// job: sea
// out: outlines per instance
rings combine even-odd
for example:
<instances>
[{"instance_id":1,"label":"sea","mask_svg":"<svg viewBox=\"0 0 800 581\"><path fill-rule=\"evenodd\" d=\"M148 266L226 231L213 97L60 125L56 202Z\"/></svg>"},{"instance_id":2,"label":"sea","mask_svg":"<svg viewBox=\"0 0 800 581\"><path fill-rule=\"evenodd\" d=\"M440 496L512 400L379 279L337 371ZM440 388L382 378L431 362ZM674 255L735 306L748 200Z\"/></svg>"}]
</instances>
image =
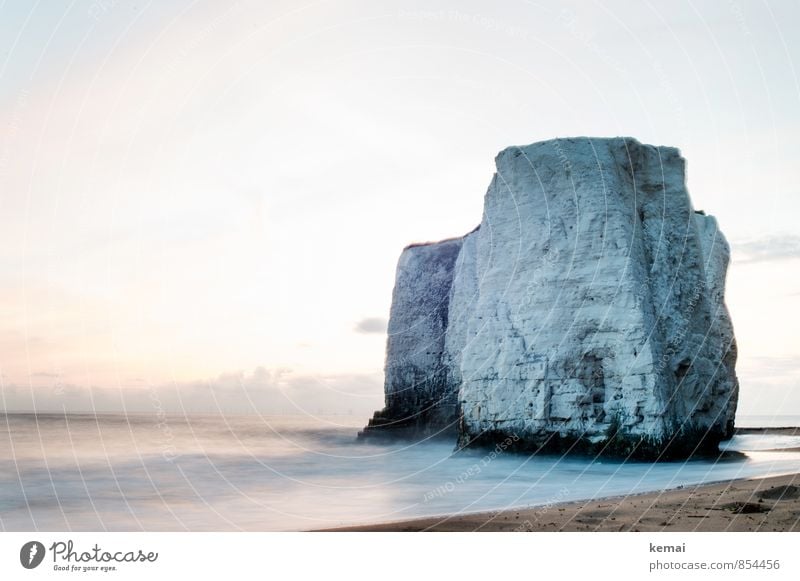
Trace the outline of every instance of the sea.
<instances>
[{"instance_id":1,"label":"sea","mask_svg":"<svg viewBox=\"0 0 800 581\"><path fill-rule=\"evenodd\" d=\"M800 472L800 437L768 434L740 434L726 444L726 449L737 452L723 459L657 463L594 460L584 457L516 454L498 448L455 453L452 441L395 442L359 441L355 437L367 418L350 416L254 416L119 414L36 414L0 413L0 531L280 531L316 529L528 506L548 506L562 502L675 488L699 483ZM739 417L739 426L800 426L800 417L795 416Z\"/></svg>"}]
</instances>

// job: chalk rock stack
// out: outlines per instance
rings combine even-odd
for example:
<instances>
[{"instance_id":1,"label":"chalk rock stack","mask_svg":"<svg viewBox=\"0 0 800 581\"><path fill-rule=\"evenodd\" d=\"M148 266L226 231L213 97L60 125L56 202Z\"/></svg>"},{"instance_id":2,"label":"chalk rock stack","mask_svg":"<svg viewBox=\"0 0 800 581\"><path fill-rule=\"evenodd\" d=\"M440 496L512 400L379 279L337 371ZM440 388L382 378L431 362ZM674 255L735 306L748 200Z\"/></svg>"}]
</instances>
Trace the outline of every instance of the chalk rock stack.
<instances>
[{"instance_id":1,"label":"chalk rock stack","mask_svg":"<svg viewBox=\"0 0 800 581\"><path fill-rule=\"evenodd\" d=\"M723 297L729 249L715 219L693 209L685 185L685 163L676 148L647 146L631 138L576 138L552 140L503 150L496 158L497 171L488 187L480 226L462 238L406 247L399 260L390 316L385 378L386 408L376 413L361 435L452 436L460 447L490 444L511 436L526 450L603 453L658 460L717 450L717 442L732 435L738 393L735 338Z\"/></svg>"}]
</instances>

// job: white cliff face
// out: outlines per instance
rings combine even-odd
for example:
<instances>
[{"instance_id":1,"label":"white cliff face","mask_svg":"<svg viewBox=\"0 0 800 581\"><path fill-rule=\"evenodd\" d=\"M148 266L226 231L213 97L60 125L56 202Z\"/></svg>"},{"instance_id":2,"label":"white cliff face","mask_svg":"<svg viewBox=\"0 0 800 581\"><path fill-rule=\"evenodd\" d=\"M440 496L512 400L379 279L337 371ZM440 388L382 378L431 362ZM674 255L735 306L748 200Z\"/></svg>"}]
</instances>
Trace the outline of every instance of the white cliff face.
<instances>
[{"instance_id":1,"label":"white cliff face","mask_svg":"<svg viewBox=\"0 0 800 581\"><path fill-rule=\"evenodd\" d=\"M647 455L671 441L688 448L713 446L732 430L737 393L733 331L724 302L724 282L729 250L713 219L694 212L685 187L684 162L675 148L645 146L632 139L558 139L504 150L496 157L497 171L488 189L480 228L461 239L424 247L447 255L448 269L425 260L401 261L392 309L387 354L387 411L393 417L390 394L403 393L402 416L425 414L432 402L449 402L457 392L460 446L490 442L514 434L527 448L560 448L565 442L602 444L615 432L633 441L646 441ZM446 322L438 323L441 313L430 306L446 302ZM406 329L400 343L393 330ZM425 384L418 377L435 378Z\"/></svg>"},{"instance_id":2,"label":"white cliff face","mask_svg":"<svg viewBox=\"0 0 800 581\"><path fill-rule=\"evenodd\" d=\"M478 299L479 290L476 265L476 245L478 237L479 228L464 237L459 255L454 266L453 279L450 295L448 323L445 339L443 363L447 366L449 382L458 396L458 392L462 384L461 368L463 351L474 338L478 330L477 321L473 315L473 309Z\"/></svg>"},{"instance_id":3,"label":"white cliff face","mask_svg":"<svg viewBox=\"0 0 800 581\"><path fill-rule=\"evenodd\" d=\"M707 418L720 418L719 423L728 427L728 431L732 430L738 399L738 382L735 371L737 352L732 323L724 301L726 273L730 255L729 245L719 229L715 218L701 214L696 214L695 218L703 250L705 275L711 320L708 326L708 336L703 345L708 360L715 363L713 380L705 391L703 400L697 407L708 407Z\"/></svg>"},{"instance_id":4,"label":"white cliff face","mask_svg":"<svg viewBox=\"0 0 800 581\"><path fill-rule=\"evenodd\" d=\"M368 428L379 428L384 431L407 430L417 435L455 432L458 418L457 394L459 385L449 381L449 367L445 362L444 352L449 316L448 310L455 266L463 239L453 239L437 243L412 245L403 250L398 263L388 330L387 358L385 368L385 386L386 408L375 415Z\"/></svg>"}]
</instances>

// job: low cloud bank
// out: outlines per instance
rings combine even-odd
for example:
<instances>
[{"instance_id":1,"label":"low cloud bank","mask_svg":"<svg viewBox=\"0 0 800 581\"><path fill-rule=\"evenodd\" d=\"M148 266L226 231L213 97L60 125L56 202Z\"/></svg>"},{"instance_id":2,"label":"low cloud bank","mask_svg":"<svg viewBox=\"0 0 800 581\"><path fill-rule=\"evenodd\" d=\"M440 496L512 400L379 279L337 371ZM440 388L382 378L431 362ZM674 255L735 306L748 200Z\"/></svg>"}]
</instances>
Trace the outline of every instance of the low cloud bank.
<instances>
[{"instance_id":1,"label":"low cloud bank","mask_svg":"<svg viewBox=\"0 0 800 581\"><path fill-rule=\"evenodd\" d=\"M224 374L212 380L170 384L126 386L118 388L66 385L32 387L17 385L5 385L0 393L0 408L8 411L43 412L122 412L145 413L162 411L171 414L195 413L323 414L349 414L368 415L383 405L382 374L302 375L279 369L271 370L260 367L248 374L241 372Z\"/></svg>"}]
</instances>

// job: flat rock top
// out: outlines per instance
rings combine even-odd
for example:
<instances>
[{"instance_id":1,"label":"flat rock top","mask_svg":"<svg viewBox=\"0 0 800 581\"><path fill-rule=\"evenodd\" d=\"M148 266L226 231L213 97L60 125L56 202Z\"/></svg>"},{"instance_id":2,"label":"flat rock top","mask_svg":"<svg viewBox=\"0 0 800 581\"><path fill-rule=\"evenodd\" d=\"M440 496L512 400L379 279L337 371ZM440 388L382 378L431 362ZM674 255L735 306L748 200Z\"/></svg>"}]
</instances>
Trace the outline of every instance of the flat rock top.
<instances>
[{"instance_id":1,"label":"flat rock top","mask_svg":"<svg viewBox=\"0 0 800 581\"><path fill-rule=\"evenodd\" d=\"M498 153L498 157L502 156L509 152L514 153L521 151L530 152L561 147L567 147L571 149L584 149L588 152L602 147L625 148L633 149L640 148L679 151L676 147L660 145L644 144L635 138L627 136L604 137L586 136L575 136L573 137L560 137L524 145L512 145L505 148Z\"/></svg>"}]
</instances>

